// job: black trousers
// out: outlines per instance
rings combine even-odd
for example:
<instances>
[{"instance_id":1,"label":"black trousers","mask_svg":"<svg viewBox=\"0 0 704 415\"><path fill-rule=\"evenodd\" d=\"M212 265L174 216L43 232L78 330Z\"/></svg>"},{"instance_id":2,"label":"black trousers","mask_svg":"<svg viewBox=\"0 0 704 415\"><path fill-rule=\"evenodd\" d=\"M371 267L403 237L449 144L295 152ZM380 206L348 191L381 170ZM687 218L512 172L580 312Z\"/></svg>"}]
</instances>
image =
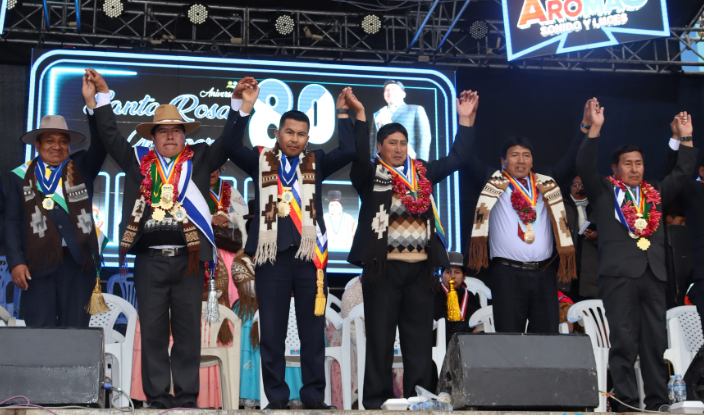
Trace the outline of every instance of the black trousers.
<instances>
[{"instance_id":1,"label":"black trousers","mask_svg":"<svg viewBox=\"0 0 704 415\"><path fill-rule=\"evenodd\" d=\"M657 279L649 267L643 275L637 278L600 276L599 283L599 296L603 302L610 329L610 339L609 367L614 385L615 397L630 405L638 407L639 397L634 366L639 355L644 387L646 410L658 410L661 405L668 403L667 388L667 368L662 356L667 347L666 316L666 283ZM617 410L622 412L630 410L617 404Z\"/></svg>"},{"instance_id":2,"label":"black trousers","mask_svg":"<svg viewBox=\"0 0 704 415\"><path fill-rule=\"evenodd\" d=\"M434 295L433 288L429 286L428 275L429 271L427 261L416 263L410 263L398 261L387 261L386 273L378 282L364 281L362 285L364 301L366 342L366 356L363 403L366 409L379 409L384 401L394 397L393 388L392 369L396 328L398 326L404 370L403 382L404 394L406 398L416 395L415 386L419 385L428 390L434 391L437 381L432 356L432 348L434 343L433 320Z\"/></svg>"},{"instance_id":3,"label":"black trousers","mask_svg":"<svg viewBox=\"0 0 704 415\"><path fill-rule=\"evenodd\" d=\"M168 408L196 402L200 387L199 374L201 339L200 335L202 298L204 279L204 264L200 263L198 275L184 275L187 269L188 255L171 257L155 256L140 253L136 255L134 270L135 287L138 301L141 332L142 364L142 375L143 389L149 403L160 402ZM170 331L173 336L174 342L169 356ZM174 395L169 394L173 376Z\"/></svg>"},{"instance_id":4,"label":"black trousers","mask_svg":"<svg viewBox=\"0 0 704 415\"><path fill-rule=\"evenodd\" d=\"M298 333L301 343L301 368L303 385L300 391L301 401L324 401L325 379L324 365L325 359L324 316L315 316L314 312L317 289L316 280L317 269L313 263L294 258L299 247L291 247L286 250L278 252L275 264L268 262L255 268L255 277L260 323L260 337L261 367L265 393L269 401L288 402L290 394L289 388L285 381L285 358L287 329L291 296L295 299L296 314ZM327 295L327 285L324 289Z\"/></svg>"},{"instance_id":5,"label":"black trousers","mask_svg":"<svg viewBox=\"0 0 704 415\"><path fill-rule=\"evenodd\" d=\"M507 266L494 262L491 269L491 285L494 320L496 331L500 333L523 333L526 328L526 322L529 321L528 332L533 333L555 334L559 333L559 307L557 293L557 265L554 261L545 271L530 271Z\"/></svg>"},{"instance_id":6,"label":"black trousers","mask_svg":"<svg viewBox=\"0 0 704 415\"><path fill-rule=\"evenodd\" d=\"M45 275L32 277L28 282L28 289L21 292L20 307L27 327L89 327L90 316L84 308L88 303L95 284L96 269L81 271L82 266L73 259L72 255L63 255L63 263L55 271Z\"/></svg>"}]
</instances>

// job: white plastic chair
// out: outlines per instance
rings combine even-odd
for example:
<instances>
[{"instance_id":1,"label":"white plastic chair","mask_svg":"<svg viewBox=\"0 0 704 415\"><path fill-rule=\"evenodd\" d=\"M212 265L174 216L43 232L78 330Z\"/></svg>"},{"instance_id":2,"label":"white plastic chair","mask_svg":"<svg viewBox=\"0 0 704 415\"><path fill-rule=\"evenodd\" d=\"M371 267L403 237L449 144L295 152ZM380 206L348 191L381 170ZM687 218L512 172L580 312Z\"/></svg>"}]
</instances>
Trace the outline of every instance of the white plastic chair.
<instances>
[{"instance_id":1,"label":"white plastic chair","mask_svg":"<svg viewBox=\"0 0 704 415\"><path fill-rule=\"evenodd\" d=\"M366 338L364 324L364 313L363 302L353 308L347 318L355 325L355 330L357 349L358 390L358 405L360 410L364 409L362 401L363 399L363 393L366 357ZM433 328L436 334L436 345L432 349L432 359L436 365L438 374L441 372L442 366L446 352L446 336L445 319L441 319L437 321L434 321ZM396 338L394 344L394 355L392 368L403 368L402 352L400 346L399 332L397 326L396 333Z\"/></svg>"},{"instance_id":2,"label":"white plastic chair","mask_svg":"<svg viewBox=\"0 0 704 415\"><path fill-rule=\"evenodd\" d=\"M326 311L326 319L335 326L335 330L342 330L341 346L327 346L325 349L325 374L326 378L325 399L326 403L331 404L332 400L331 393L331 370L333 361L337 361L340 365L343 400L343 410L352 410L352 374L350 356L351 356L350 347L351 323L350 319L342 319L340 315L332 309L328 308Z\"/></svg>"},{"instance_id":3,"label":"white plastic chair","mask_svg":"<svg viewBox=\"0 0 704 415\"><path fill-rule=\"evenodd\" d=\"M104 337L105 361L105 376L110 377L113 384L121 388L129 397L131 386L132 362L135 332L137 321L137 313L130 303L120 297L109 294L102 294L110 310L104 313L90 316L89 327L103 327ZM116 332L113 328L120 314L124 314L127 320L127 327L125 336L119 339L112 335ZM119 405L124 407L129 406L128 398L120 395Z\"/></svg>"},{"instance_id":4,"label":"white plastic chair","mask_svg":"<svg viewBox=\"0 0 704 415\"><path fill-rule=\"evenodd\" d=\"M568 321L572 323L578 323L584 327L585 332L590 338L595 358L597 373L599 391L607 391L607 373L610 344L609 337L610 331L608 322L602 300L585 300L577 303L570 307L567 316ZM606 397L599 392L599 406L595 408L595 412L606 412Z\"/></svg>"},{"instance_id":5,"label":"white plastic chair","mask_svg":"<svg viewBox=\"0 0 704 415\"><path fill-rule=\"evenodd\" d=\"M219 366L221 397L223 410L239 410L240 372L241 333L242 321L232 310L218 303L220 318L218 322L211 323L201 322L201 348L200 367L206 367ZM232 324L233 340L231 346L218 346L217 337L221 327L226 321ZM205 313L207 306L207 302L202 302L202 312Z\"/></svg>"},{"instance_id":6,"label":"white plastic chair","mask_svg":"<svg viewBox=\"0 0 704 415\"><path fill-rule=\"evenodd\" d=\"M493 316L493 306L487 306L481 308L473 313L468 322L469 327L475 328L481 325L481 327L485 333L496 333Z\"/></svg>"},{"instance_id":7,"label":"white plastic chair","mask_svg":"<svg viewBox=\"0 0 704 415\"><path fill-rule=\"evenodd\" d=\"M482 308L488 306L488 299L492 299L491 290L480 280L476 278L472 277L465 277L464 282L468 290L474 294L479 296L480 305Z\"/></svg>"},{"instance_id":8,"label":"white plastic chair","mask_svg":"<svg viewBox=\"0 0 704 415\"><path fill-rule=\"evenodd\" d=\"M702 332L702 326L700 317L695 306L680 306L668 310L666 314L667 321L668 347L664 354L664 358L672 363L673 367L675 373L684 375L695 356L704 343L704 338Z\"/></svg>"},{"instance_id":9,"label":"white plastic chair","mask_svg":"<svg viewBox=\"0 0 704 415\"><path fill-rule=\"evenodd\" d=\"M354 277L347 282L344 289L345 291L353 284L361 278L358 276L356 277Z\"/></svg>"},{"instance_id":10,"label":"white plastic chair","mask_svg":"<svg viewBox=\"0 0 704 415\"><path fill-rule=\"evenodd\" d=\"M326 316L327 314L327 310L329 309L337 313L340 313L342 308L342 304L340 299L335 296L335 295L328 293L327 297L326 306ZM334 306L336 307L336 309L331 307Z\"/></svg>"},{"instance_id":11,"label":"white plastic chair","mask_svg":"<svg viewBox=\"0 0 704 415\"><path fill-rule=\"evenodd\" d=\"M107 292L114 295L114 288L117 284L120 288L121 297L127 301L138 311L138 305L135 287L132 273L127 274L124 280L119 273L111 276L107 282ZM125 324L126 322L123 317L119 317L117 323L118 324Z\"/></svg>"}]
</instances>

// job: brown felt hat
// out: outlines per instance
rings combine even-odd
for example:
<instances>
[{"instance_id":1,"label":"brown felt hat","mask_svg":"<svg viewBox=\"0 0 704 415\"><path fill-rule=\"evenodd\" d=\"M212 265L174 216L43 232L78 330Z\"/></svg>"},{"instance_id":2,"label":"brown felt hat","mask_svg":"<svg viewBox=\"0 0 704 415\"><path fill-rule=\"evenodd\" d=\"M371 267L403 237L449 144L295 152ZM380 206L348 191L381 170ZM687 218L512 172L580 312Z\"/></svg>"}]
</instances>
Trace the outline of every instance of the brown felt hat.
<instances>
[{"instance_id":1,"label":"brown felt hat","mask_svg":"<svg viewBox=\"0 0 704 415\"><path fill-rule=\"evenodd\" d=\"M151 132L154 127L158 125L183 125L186 135L192 132L200 126L200 122L197 121L191 122L184 121L176 106L169 104L163 104L156 108L154 116L154 121L150 123L141 123L136 128L137 133L142 137L151 140Z\"/></svg>"},{"instance_id":2,"label":"brown felt hat","mask_svg":"<svg viewBox=\"0 0 704 415\"><path fill-rule=\"evenodd\" d=\"M70 145L77 144L85 140L86 137L82 134L68 129L66 122L63 116L57 115L46 115L41 120L39 128L28 132L21 136L21 141L32 146L42 133L55 132L59 132L68 135Z\"/></svg>"}]
</instances>

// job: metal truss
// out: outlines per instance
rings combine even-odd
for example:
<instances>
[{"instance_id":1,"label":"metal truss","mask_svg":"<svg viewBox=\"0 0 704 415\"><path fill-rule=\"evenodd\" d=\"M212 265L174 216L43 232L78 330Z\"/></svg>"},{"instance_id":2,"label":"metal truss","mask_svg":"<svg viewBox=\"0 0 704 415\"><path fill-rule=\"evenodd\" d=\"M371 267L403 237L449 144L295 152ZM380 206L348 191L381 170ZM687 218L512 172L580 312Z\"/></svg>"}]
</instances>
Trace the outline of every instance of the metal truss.
<instances>
[{"instance_id":1,"label":"metal truss","mask_svg":"<svg viewBox=\"0 0 704 415\"><path fill-rule=\"evenodd\" d=\"M680 72L683 66L704 66L704 57L697 51L696 43L702 40L697 27L702 9L687 27L672 28L670 37L654 39L586 51L507 62L504 29L502 20L485 20L489 28L488 36L479 40L473 39L468 30L474 19L466 10L471 0L428 0L412 2L413 7L380 15L382 26L380 33L370 35L363 32L360 19L368 13L335 12L315 10L247 8L218 5L208 6L208 18L203 24L195 25L188 20L187 11L191 3L166 2L147 0L122 0L124 10L121 16L111 19L102 10L104 0L46 0L46 9L42 0L19 0L17 5L7 14L3 41L48 48L63 47L134 50L268 58L307 59L322 61L349 62L399 66L423 64L456 67L515 68L586 71L665 73ZM296 23L292 33L286 36L276 33L273 23L279 14L290 14ZM682 62L680 58L686 49L701 57L702 62ZM499 0L482 0L496 10L496 16L501 16ZM77 20L76 3L80 8Z\"/></svg>"}]
</instances>

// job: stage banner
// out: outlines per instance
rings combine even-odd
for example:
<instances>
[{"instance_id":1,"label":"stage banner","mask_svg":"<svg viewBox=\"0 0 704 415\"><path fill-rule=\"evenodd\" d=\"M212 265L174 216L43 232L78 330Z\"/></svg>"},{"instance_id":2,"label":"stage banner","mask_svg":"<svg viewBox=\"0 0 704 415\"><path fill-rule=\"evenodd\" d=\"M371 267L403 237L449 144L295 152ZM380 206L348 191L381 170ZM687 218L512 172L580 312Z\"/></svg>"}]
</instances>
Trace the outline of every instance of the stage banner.
<instances>
[{"instance_id":1,"label":"stage banner","mask_svg":"<svg viewBox=\"0 0 704 415\"><path fill-rule=\"evenodd\" d=\"M666 0L502 0L503 17L506 36L508 60L580 51L670 35Z\"/></svg>"},{"instance_id":2,"label":"stage banner","mask_svg":"<svg viewBox=\"0 0 704 415\"><path fill-rule=\"evenodd\" d=\"M375 136L377 129L389 122L402 123L409 132L409 151L414 157L429 160L447 155L455 136L457 126L454 72L442 72L430 69L381 67L290 61L273 61L195 56L67 50L55 50L37 54L31 69L27 129L37 128L43 115L59 114L65 117L70 128L89 135L85 104L81 94L81 81L85 68L93 68L104 76L111 90L111 106L116 115L119 129L131 145L150 146L152 141L139 136L135 129L138 123L151 121L158 105L169 103L176 106L186 121L201 121L201 126L187 137L189 143L212 143L220 136L230 108L231 93L238 80L246 76L254 76L259 82L261 91L244 140L247 146L274 146L280 115L294 108L306 113L311 121L309 147L330 151L338 146L335 100L344 87L351 86L365 106L371 129L369 140L373 155L376 151ZM358 273L358 269L346 263L359 212L359 197L350 183L348 165L323 182L323 202L330 254L328 271ZM105 256L107 266L116 266L124 174L109 156L95 184L94 216L110 240ZM457 173L433 188L451 249L460 249L459 218L459 177ZM252 180L229 161L221 177L232 183L246 200L255 194ZM33 146L26 146L25 162L35 156Z\"/></svg>"}]
</instances>

